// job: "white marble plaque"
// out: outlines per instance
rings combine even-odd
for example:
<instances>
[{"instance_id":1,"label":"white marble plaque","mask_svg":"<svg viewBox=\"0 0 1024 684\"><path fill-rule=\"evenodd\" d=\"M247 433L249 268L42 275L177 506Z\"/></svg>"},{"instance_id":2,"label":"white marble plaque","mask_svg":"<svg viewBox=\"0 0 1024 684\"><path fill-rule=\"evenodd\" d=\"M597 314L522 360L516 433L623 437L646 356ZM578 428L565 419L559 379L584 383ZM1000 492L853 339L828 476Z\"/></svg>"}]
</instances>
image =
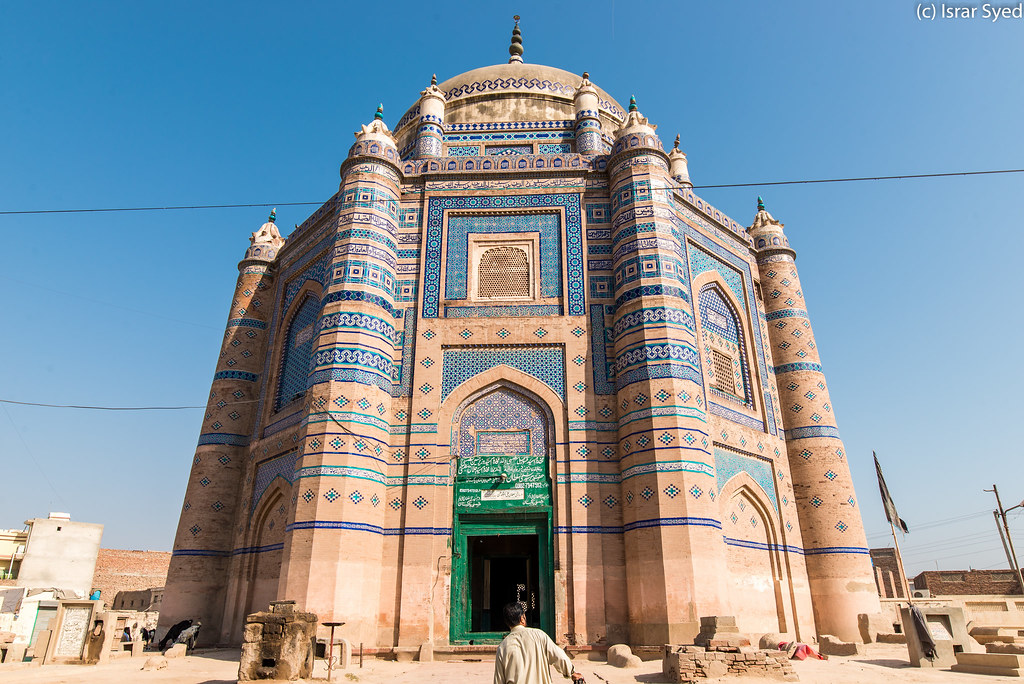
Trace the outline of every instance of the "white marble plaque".
<instances>
[{"instance_id":1,"label":"white marble plaque","mask_svg":"<svg viewBox=\"0 0 1024 684\"><path fill-rule=\"evenodd\" d=\"M81 658L89 629L89 622L92 611L91 606L65 606L63 614L63 622L58 643L54 652L54 656L68 658Z\"/></svg>"},{"instance_id":2,"label":"white marble plaque","mask_svg":"<svg viewBox=\"0 0 1024 684\"><path fill-rule=\"evenodd\" d=\"M520 501L524 500L524 490L519 488L513 489L481 490L481 499L484 501Z\"/></svg>"}]
</instances>

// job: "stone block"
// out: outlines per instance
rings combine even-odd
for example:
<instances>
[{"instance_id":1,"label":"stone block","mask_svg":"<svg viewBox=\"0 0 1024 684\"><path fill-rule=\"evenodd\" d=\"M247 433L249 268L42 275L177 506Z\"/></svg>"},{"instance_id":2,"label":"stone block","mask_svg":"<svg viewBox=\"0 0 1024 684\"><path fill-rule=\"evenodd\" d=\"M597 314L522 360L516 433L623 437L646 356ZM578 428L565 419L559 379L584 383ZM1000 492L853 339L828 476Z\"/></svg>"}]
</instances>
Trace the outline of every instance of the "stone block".
<instances>
[{"instance_id":1,"label":"stone block","mask_svg":"<svg viewBox=\"0 0 1024 684\"><path fill-rule=\"evenodd\" d=\"M794 635L779 633L766 633L761 636L758 641L758 646L760 649L773 650L778 650L780 643L787 643L795 640Z\"/></svg>"},{"instance_id":2,"label":"stone block","mask_svg":"<svg viewBox=\"0 0 1024 684\"><path fill-rule=\"evenodd\" d=\"M639 657L633 655L631 650L628 645L622 644L617 644L612 646L608 650L608 663L616 667L625 668L630 668L639 667L642 662Z\"/></svg>"},{"instance_id":3,"label":"stone block","mask_svg":"<svg viewBox=\"0 0 1024 684\"><path fill-rule=\"evenodd\" d=\"M396 657L396 661L402 663L410 663L414 661L417 651L412 648L397 647L394 651Z\"/></svg>"},{"instance_id":4,"label":"stone block","mask_svg":"<svg viewBox=\"0 0 1024 684\"><path fill-rule=\"evenodd\" d=\"M187 652L187 648L186 644L176 643L166 650L163 655L165 658L170 659L184 657Z\"/></svg>"},{"instance_id":5,"label":"stone block","mask_svg":"<svg viewBox=\"0 0 1024 684\"><path fill-rule=\"evenodd\" d=\"M906 635L901 633L878 633L876 636L876 643L897 644L907 644Z\"/></svg>"},{"instance_id":6,"label":"stone block","mask_svg":"<svg viewBox=\"0 0 1024 684\"><path fill-rule=\"evenodd\" d=\"M1005 653L957 653L956 658L956 664L952 665L951 670L958 672L993 675L1011 677L1024 677L1024 655Z\"/></svg>"},{"instance_id":7,"label":"stone block","mask_svg":"<svg viewBox=\"0 0 1024 684\"><path fill-rule=\"evenodd\" d=\"M893 625L890 620L880 613L874 613L868 614L862 613L858 615L858 626L862 640L865 644L877 641L877 635L892 633L893 629Z\"/></svg>"},{"instance_id":8,"label":"stone block","mask_svg":"<svg viewBox=\"0 0 1024 684\"><path fill-rule=\"evenodd\" d=\"M141 668L144 671L160 670L166 668L168 665L168 659L163 656L150 656Z\"/></svg>"},{"instance_id":9,"label":"stone block","mask_svg":"<svg viewBox=\"0 0 1024 684\"><path fill-rule=\"evenodd\" d=\"M8 642L0 645L0 662L7 664L19 663L23 661L27 648L27 644L17 644Z\"/></svg>"},{"instance_id":10,"label":"stone block","mask_svg":"<svg viewBox=\"0 0 1024 684\"><path fill-rule=\"evenodd\" d=\"M854 642L845 642L840 640L836 637L826 634L819 637L818 650L822 655L837 656L843 656L862 655L864 650L862 645Z\"/></svg>"},{"instance_id":11,"label":"stone block","mask_svg":"<svg viewBox=\"0 0 1024 684\"><path fill-rule=\"evenodd\" d=\"M729 670L728 666L723 661L710 661L704 669L705 671L705 676L709 678L716 678L725 676Z\"/></svg>"},{"instance_id":12,"label":"stone block","mask_svg":"<svg viewBox=\"0 0 1024 684\"><path fill-rule=\"evenodd\" d=\"M1010 643L997 641L986 644L986 652L990 653L1011 654L1024 654L1024 644L1020 643Z\"/></svg>"},{"instance_id":13,"label":"stone block","mask_svg":"<svg viewBox=\"0 0 1024 684\"><path fill-rule=\"evenodd\" d=\"M420 662L434 662L434 655L432 643L427 642L422 644L419 649L418 660Z\"/></svg>"},{"instance_id":14,"label":"stone block","mask_svg":"<svg viewBox=\"0 0 1024 684\"><path fill-rule=\"evenodd\" d=\"M903 607L901 611L901 619L903 627L903 632L906 636L910 663L912 667L935 668L943 668L951 666L957 661L954 655L954 641L942 624L927 620L930 632L935 643L936 657L930 660L925 657L923 648L912 620L909 608ZM943 612L936 612L935 616L942 616ZM964 628L964 637L970 639ZM926 620L931 613L925 612ZM962 619L962 611L960 613Z\"/></svg>"}]
</instances>

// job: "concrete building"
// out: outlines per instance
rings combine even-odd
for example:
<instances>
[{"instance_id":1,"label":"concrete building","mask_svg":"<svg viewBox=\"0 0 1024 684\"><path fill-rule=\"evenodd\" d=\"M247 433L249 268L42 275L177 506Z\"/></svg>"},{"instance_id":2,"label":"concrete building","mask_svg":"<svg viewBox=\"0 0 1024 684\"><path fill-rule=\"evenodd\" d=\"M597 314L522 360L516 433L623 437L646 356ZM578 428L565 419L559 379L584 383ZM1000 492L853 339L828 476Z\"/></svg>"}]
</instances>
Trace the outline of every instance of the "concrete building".
<instances>
[{"instance_id":1,"label":"concrete building","mask_svg":"<svg viewBox=\"0 0 1024 684\"><path fill-rule=\"evenodd\" d=\"M624 107L584 75L525 62L517 24L507 62L428 84L391 130L381 110L359 132L341 168L340 190L284 240L273 215L255 234L243 258L177 531L161 616L163 628L183 618L200 618L206 641L239 643L245 616L283 598L342 626L341 637L383 649L496 642L502 633L500 606L516 598L529 604L529 620L564 643L658 645L692 640L702 615L735 615L743 632L793 632L806 641L817 632L858 640L857 615L880 610L859 509L791 247L781 224L760 203L748 228L694 194L679 141L669 152L634 100Z\"/></svg>"},{"instance_id":2,"label":"concrete building","mask_svg":"<svg viewBox=\"0 0 1024 684\"><path fill-rule=\"evenodd\" d=\"M24 555L15 586L30 588L45 588L52 587L73 592L85 598L90 593L103 529L101 524L74 522L67 513L50 513L48 518L37 518L25 521L27 536Z\"/></svg>"}]
</instances>

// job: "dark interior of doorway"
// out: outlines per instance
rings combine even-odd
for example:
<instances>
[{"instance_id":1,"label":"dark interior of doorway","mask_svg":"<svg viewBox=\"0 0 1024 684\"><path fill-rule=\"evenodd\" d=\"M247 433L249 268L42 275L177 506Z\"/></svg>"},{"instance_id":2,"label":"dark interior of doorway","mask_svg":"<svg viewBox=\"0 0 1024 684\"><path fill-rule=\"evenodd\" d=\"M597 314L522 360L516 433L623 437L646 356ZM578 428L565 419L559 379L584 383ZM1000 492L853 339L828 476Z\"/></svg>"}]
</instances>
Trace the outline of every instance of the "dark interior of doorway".
<instances>
[{"instance_id":1,"label":"dark interior of doorway","mask_svg":"<svg viewBox=\"0 0 1024 684\"><path fill-rule=\"evenodd\" d=\"M501 610L507 603L518 600L526 604L528 626L536 627L540 625L539 567L539 543L537 535L492 535L468 537L470 578L471 632L501 632L506 630Z\"/></svg>"}]
</instances>

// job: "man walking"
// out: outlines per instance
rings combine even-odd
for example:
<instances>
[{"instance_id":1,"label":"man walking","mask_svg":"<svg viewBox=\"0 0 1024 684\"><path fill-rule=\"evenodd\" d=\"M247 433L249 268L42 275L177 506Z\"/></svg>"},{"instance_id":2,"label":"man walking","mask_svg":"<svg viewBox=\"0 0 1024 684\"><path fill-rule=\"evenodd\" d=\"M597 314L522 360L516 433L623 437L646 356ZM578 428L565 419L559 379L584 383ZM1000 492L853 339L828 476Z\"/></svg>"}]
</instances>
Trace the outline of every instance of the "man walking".
<instances>
[{"instance_id":1,"label":"man walking","mask_svg":"<svg viewBox=\"0 0 1024 684\"><path fill-rule=\"evenodd\" d=\"M572 663L564 651L555 644L542 630L527 627L525 618L526 606L521 602L513 602L506 605L503 610L503 618L510 631L498 647L495 659L494 684L551 684L550 666L555 666L564 677L570 677L576 683L583 684L583 676L574 671Z\"/></svg>"}]
</instances>

